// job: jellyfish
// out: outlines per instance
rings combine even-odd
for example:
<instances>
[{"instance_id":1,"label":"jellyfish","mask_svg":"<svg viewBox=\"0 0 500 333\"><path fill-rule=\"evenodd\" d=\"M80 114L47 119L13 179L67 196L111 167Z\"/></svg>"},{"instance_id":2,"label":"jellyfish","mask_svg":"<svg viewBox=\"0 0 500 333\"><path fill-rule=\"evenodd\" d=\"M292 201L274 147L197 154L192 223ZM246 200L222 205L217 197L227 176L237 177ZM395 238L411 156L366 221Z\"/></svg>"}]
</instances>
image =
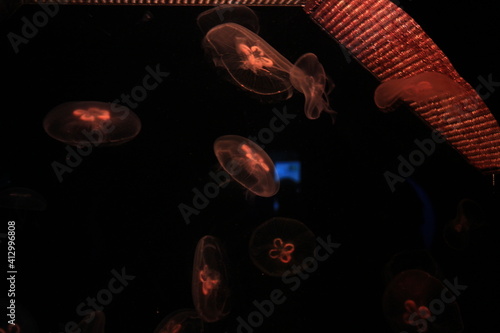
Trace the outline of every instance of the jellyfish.
<instances>
[{"instance_id":1,"label":"jellyfish","mask_svg":"<svg viewBox=\"0 0 500 333\"><path fill-rule=\"evenodd\" d=\"M119 145L129 141L137 136L141 128L141 124L140 120L136 114L126 107L112 103L108 103L92 101L81 101L77 102L69 102L61 104L50 111L46 116L43 123L44 128L48 135L57 140L72 146L110 146Z\"/></svg>"},{"instance_id":2,"label":"jellyfish","mask_svg":"<svg viewBox=\"0 0 500 333\"><path fill-rule=\"evenodd\" d=\"M466 249L470 243L471 232L479 228L484 225L484 212L480 206L475 201L468 199L464 199L459 202L456 215L454 219L450 220L444 228L443 234L446 244L451 248L460 251Z\"/></svg>"},{"instance_id":3,"label":"jellyfish","mask_svg":"<svg viewBox=\"0 0 500 333\"><path fill-rule=\"evenodd\" d=\"M32 189L20 187L14 187L0 191L0 207L17 210L28 211L43 211L46 209L47 205L46 201L41 194Z\"/></svg>"},{"instance_id":4,"label":"jellyfish","mask_svg":"<svg viewBox=\"0 0 500 333\"><path fill-rule=\"evenodd\" d=\"M99 311L96 311L89 314L83 319L80 322L77 327L70 331L70 333L104 333L105 321L105 316L103 312Z\"/></svg>"},{"instance_id":5,"label":"jellyfish","mask_svg":"<svg viewBox=\"0 0 500 333\"><path fill-rule=\"evenodd\" d=\"M456 299L457 296L451 293L441 282L431 275L426 272L416 269L410 269L402 272L395 276L393 280L387 286L383 296L383 311L385 316L394 332L399 333L405 331L409 333L457 333L462 331L463 327L460 311Z\"/></svg>"},{"instance_id":6,"label":"jellyfish","mask_svg":"<svg viewBox=\"0 0 500 333\"><path fill-rule=\"evenodd\" d=\"M195 310L191 309L183 309L174 312L166 316L157 326L154 331L154 333L203 333L203 323L198 314Z\"/></svg>"},{"instance_id":7,"label":"jellyfish","mask_svg":"<svg viewBox=\"0 0 500 333\"><path fill-rule=\"evenodd\" d=\"M227 135L218 138L214 143L214 152L220 164L231 177L255 195L263 197L270 197L276 194L279 189L279 179L275 169L274 163L264 150L251 140L237 135Z\"/></svg>"},{"instance_id":8,"label":"jellyfish","mask_svg":"<svg viewBox=\"0 0 500 333\"><path fill-rule=\"evenodd\" d=\"M393 279L398 273L411 269L417 269L428 273L433 276L436 276L440 274L440 268L432 255L428 250L420 249L414 249L410 250L405 250L394 254L385 266L384 272L387 282Z\"/></svg>"},{"instance_id":9,"label":"jellyfish","mask_svg":"<svg viewBox=\"0 0 500 333\"><path fill-rule=\"evenodd\" d=\"M271 96L287 99L291 97L293 92L293 88L290 81L289 72L293 65L283 56L260 37L253 32L238 24L232 23L226 23L215 26L207 33L203 41L203 47L211 56L215 66L222 68L229 74L231 81L241 88L258 95Z\"/></svg>"},{"instance_id":10,"label":"jellyfish","mask_svg":"<svg viewBox=\"0 0 500 333\"><path fill-rule=\"evenodd\" d=\"M300 221L293 219L280 217L276 217L265 222L256 228L252 233L249 245L249 251L252 262L264 273L270 276L280 277L287 273L291 275L295 275L304 269L308 264L306 258L313 257L314 251L316 244L315 237L311 230Z\"/></svg>"},{"instance_id":11,"label":"jellyfish","mask_svg":"<svg viewBox=\"0 0 500 333\"><path fill-rule=\"evenodd\" d=\"M206 322L215 322L223 318L229 313L230 305L230 295L228 275L226 267L227 261L225 255L218 239L208 235L203 237L199 240L196 248L193 266L192 287L192 295L196 310L201 319Z\"/></svg>"},{"instance_id":12,"label":"jellyfish","mask_svg":"<svg viewBox=\"0 0 500 333\"><path fill-rule=\"evenodd\" d=\"M202 12L197 18L197 23L202 32L205 34L214 27L221 24L230 22L238 24L257 34L259 33L260 26L259 25L259 19L253 10L248 7L243 5L223 4Z\"/></svg>"},{"instance_id":13,"label":"jellyfish","mask_svg":"<svg viewBox=\"0 0 500 333\"><path fill-rule=\"evenodd\" d=\"M300 57L295 63L290 72L290 80L294 88L305 95L305 108L304 106L305 115L310 119L317 119L323 111L332 115L332 120L335 119L336 112L332 110L329 104L328 94L330 93L333 88L333 84L330 79L326 76L324 69L322 65L315 54L311 53L306 53Z\"/></svg>"},{"instance_id":14,"label":"jellyfish","mask_svg":"<svg viewBox=\"0 0 500 333\"><path fill-rule=\"evenodd\" d=\"M462 95L466 91L449 77L446 75L435 72L424 72L408 78L395 79L384 82L377 87L374 94L375 105L383 111L391 111L398 105L397 101L403 101L409 103L414 102L423 105L427 103L436 102L443 106L448 108L453 113L457 115L463 113L462 109L457 107L451 100L452 97Z\"/></svg>"}]
</instances>

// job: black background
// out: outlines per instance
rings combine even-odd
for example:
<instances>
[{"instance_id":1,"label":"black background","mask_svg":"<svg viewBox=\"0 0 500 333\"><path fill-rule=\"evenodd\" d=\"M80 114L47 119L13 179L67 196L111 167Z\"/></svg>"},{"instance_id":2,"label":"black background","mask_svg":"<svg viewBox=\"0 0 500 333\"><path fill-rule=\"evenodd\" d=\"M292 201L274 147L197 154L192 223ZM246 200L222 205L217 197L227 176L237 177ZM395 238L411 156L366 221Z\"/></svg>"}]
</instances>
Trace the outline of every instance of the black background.
<instances>
[{"instance_id":1,"label":"black background","mask_svg":"<svg viewBox=\"0 0 500 333\"><path fill-rule=\"evenodd\" d=\"M313 122L303 115L303 97L297 93L290 100L274 104L263 104L220 77L200 48L203 35L196 25L196 16L209 7L101 6L60 6L58 14L15 54L6 36L10 32L20 34L24 17L30 19L41 7L25 5L2 23L2 100L0 130L2 189L19 186L39 191L48 205L44 212L28 212L2 208L2 223L14 218L17 223L17 303L33 316L34 332L61 332L65 323L83 319L74 311L79 304L108 286L113 268L136 277L105 309L107 332L151 332L165 315L182 308L192 308L191 272L196 242L207 233L219 237L228 253L228 268L232 276L233 309L225 320L204 326L207 332L236 332L238 315L246 318L255 308L252 301L268 299L272 289L282 289L288 299L255 332L352 331L391 331L382 313L382 296L386 283L386 263L398 252L425 248L420 228L424 221L424 206L410 182L422 188L430 201L435 219L433 243L429 250L439 267L438 279L457 279L469 288L458 298L466 332L498 332L499 289L498 200L489 178L473 168L447 144L438 144L435 151L393 194L384 179L384 171L396 172L400 155L406 157L416 148L414 140L430 137L431 131L405 106L388 115L376 110L372 96L378 82L359 64L346 58L339 45L309 19L302 9L254 7L261 24L260 36L292 62L307 51L315 53L336 85L330 96L332 106L339 114L334 126L326 114ZM250 137L269 125L274 107L298 115L265 149L273 156L297 154L302 164L302 181L299 188L284 183L276 198L281 204L279 212L272 211L273 200L249 196L236 183L225 187L187 226L177 208L181 202L192 206L193 188L201 189L210 180L208 173L219 169L211 146L216 138L227 133ZM171 74L134 109L142 122L142 131L133 141L117 147L97 148L59 182L52 168L53 161L65 162L65 145L50 138L41 127L44 115L62 102L84 100L111 102L143 81L146 66L158 66ZM474 88L480 84L479 76L500 80L498 61L499 16L493 1L435 2L413 0L400 3L423 28L450 59L458 71ZM272 216L293 217L305 223L315 234L342 244L294 293L280 280L262 275L249 259L247 246L252 230ZM475 200L484 208L488 225L472 235L471 247L460 253L447 247L442 236L443 226L455 217L458 202L465 197ZM485 101L498 120L500 93L496 90ZM406 260L407 268L418 266L418 262Z\"/></svg>"}]
</instances>

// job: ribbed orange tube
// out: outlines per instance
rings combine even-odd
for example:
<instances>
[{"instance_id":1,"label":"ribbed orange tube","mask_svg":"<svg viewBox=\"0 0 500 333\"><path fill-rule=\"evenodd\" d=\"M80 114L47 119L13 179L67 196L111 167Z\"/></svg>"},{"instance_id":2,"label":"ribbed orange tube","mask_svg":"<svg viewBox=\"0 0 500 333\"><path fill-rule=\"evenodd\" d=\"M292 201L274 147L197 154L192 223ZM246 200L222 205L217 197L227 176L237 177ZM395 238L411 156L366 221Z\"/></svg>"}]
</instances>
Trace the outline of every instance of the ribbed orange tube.
<instances>
[{"instance_id":1,"label":"ribbed orange tube","mask_svg":"<svg viewBox=\"0 0 500 333\"><path fill-rule=\"evenodd\" d=\"M458 96L454 96L446 103L413 103L409 106L432 128L439 131L456 150L472 165L486 174L497 173L500 169L500 128L496 120L477 92L459 75L443 52L409 15L389 0L314 0L306 3L305 10L312 19L345 48L378 79L383 82L387 80L405 78L427 71L445 74L465 89L464 93ZM451 101L453 108L442 106L445 104L450 105Z\"/></svg>"}]
</instances>

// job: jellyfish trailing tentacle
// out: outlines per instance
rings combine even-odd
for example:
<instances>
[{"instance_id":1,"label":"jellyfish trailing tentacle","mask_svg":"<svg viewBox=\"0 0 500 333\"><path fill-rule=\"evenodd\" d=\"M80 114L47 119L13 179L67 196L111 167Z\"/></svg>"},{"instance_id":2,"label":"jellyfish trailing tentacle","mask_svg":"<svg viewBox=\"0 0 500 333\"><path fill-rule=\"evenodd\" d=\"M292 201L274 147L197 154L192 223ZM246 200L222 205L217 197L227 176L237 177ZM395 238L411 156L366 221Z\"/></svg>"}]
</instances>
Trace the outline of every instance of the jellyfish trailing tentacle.
<instances>
[{"instance_id":1,"label":"jellyfish trailing tentacle","mask_svg":"<svg viewBox=\"0 0 500 333\"><path fill-rule=\"evenodd\" d=\"M295 63L290 72L290 80L294 88L303 94L305 98L304 112L308 119L317 119L323 111L330 114L334 123L337 113L331 108L328 96L334 86L332 81L328 78L322 65L315 54L311 53L306 53L300 57Z\"/></svg>"}]
</instances>

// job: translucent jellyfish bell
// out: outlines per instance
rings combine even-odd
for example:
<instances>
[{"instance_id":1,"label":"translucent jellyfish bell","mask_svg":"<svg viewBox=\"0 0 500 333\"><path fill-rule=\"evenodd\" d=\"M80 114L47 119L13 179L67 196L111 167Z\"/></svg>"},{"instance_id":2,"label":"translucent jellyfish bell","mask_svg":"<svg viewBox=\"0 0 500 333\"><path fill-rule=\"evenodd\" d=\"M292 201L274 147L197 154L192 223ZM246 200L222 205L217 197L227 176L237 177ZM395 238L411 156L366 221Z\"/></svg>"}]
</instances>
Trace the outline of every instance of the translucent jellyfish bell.
<instances>
[{"instance_id":1,"label":"translucent jellyfish bell","mask_svg":"<svg viewBox=\"0 0 500 333\"><path fill-rule=\"evenodd\" d=\"M396 79L384 82L377 87L374 94L375 105L383 111L391 111L396 107L398 101L403 101L409 103L415 102L420 104L424 104L436 101L446 104L446 100L453 96L456 96L464 93L464 89L446 75L435 72L424 72L408 78Z\"/></svg>"},{"instance_id":2,"label":"translucent jellyfish bell","mask_svg":"<svg viewBox=\"0 0 500 333\"><path fill-rule=\"evenodd\" d=\"M233 23L225 23L214 27L207 33L203 41L203 46L207 52L211 54L215 66L225 69L230 76L232 81L242 88L253 93L261 95L268 95L283 96L285 99L291 97L293 92L289 77L289 72L293 65L283 56L260 37L243 26Z\"/></svg>"},{"instance_id":3,"label":"translucent jellyfish bell","mask_svg":"<svg viewBox=\"0 0 500 333\"><path fill-rule=\"evenodd\" d=\"M220 164L230 176L254 194L263 197L270 197L277 193L279 189L279 179L275 169L274 163L264 150L252 141L246 138L235 135L227 135L218 138L214 143L214 152Z\"/></svg>"},{"instance_id":4,"label":"translucent jellyfish bell","mask_svg":"<svg viewBox=\"0 0 500 333\"><path fill-rule=\"evenodd\" d=\"M463 330L463 326L460 311L454 295L438 280L426 272L419 270L407 270L398 274L388 285L383 296L383 310L385 316L395 333L405 332L412 333L458 333Z\"/></svg>"},{"instance_id":5,"label":"translucent jellyfish bell","mask_svg":"<svg viewBox=\"0 0 500 333\"><path fill-rule=\"evenodd\" d=\"M217 238L210 236L204 236L199 241L196 248L193 266L192 292L193 300L196 310L203 321L208 322L215 322L223 318L229 313L230 303L230 295L228 275L226 266L227 260L219 241Z\"/></svg>"},{"instance_id":6,"label":"translucent jellyfish bell","mask_svg":"<svg viewBox=\"0 0 500 333\"><path fill-rule=\"evenodd\" d=\"M169 314L158 324L153 333L203 333L203 323L196 311L189 309L182 309Z\"/></svg>"},{"instance_id":7,"label":"translucent jellyfish bell","mask_svg":"<svg viewBox=\"0 0 500 333\"><path fill-rule=\"evenodd\" d=\"M333 88L333 84L327 77L323 67L314 53L306 53L299 58L295 63L290 72L290 80L294 88L305 95L305 105L304 109L306 116L310 119L317 119L323 111L332 115L336 115L336 112L331 109L329 102L328 95ZM327 89L327 83L329 87Z\"/></svg>"},{"instance_id":8,"label":"translucent jellyfish bell","mask_svg":"<svg viewBox=\"0 0 500 333\"><path fill-rule=\"evenodd\" d=\"M92 101L82 101L78 102L71 102L60 104L49 112L46 116L43 123L44 128L48 135L57 140L69 145L78 146L85 146L89 145L102 146L108 146L119 145L129 141L136 137L141 129L141 123L136 114L124 106L108 103Z\"/></svg>"},{"instance_id":9,"label":"translucent jellyfish bell","mask_svg":"<svg viewBox=\"0 0 500 333\"><path fill-rule=\"evenodd\" d=\"M253 10L248 7L243 5L223 4L203 12L197 17L197 24L204 34L214 27L221 24L230 22L238 24L257 34L259 33L259 19Z\"/></svg>"},{"instance_id":10,"label":"translucent jellyfish bell","mask_svg":"<svg viewBox=\"0 0 500 333\"><path fill-rule=\"evenodd\" d=\"M281 217L277 217L269 220L257 227L252 234L249 245L249 249L250 257L254 264L264 273L271 276L281 277L286 273L292 275L296 274L308 265L306 258L313 257L314 251L316 244L315 237L311 230L301 222L297 220Z\"/></svg>"}]
</instances>

